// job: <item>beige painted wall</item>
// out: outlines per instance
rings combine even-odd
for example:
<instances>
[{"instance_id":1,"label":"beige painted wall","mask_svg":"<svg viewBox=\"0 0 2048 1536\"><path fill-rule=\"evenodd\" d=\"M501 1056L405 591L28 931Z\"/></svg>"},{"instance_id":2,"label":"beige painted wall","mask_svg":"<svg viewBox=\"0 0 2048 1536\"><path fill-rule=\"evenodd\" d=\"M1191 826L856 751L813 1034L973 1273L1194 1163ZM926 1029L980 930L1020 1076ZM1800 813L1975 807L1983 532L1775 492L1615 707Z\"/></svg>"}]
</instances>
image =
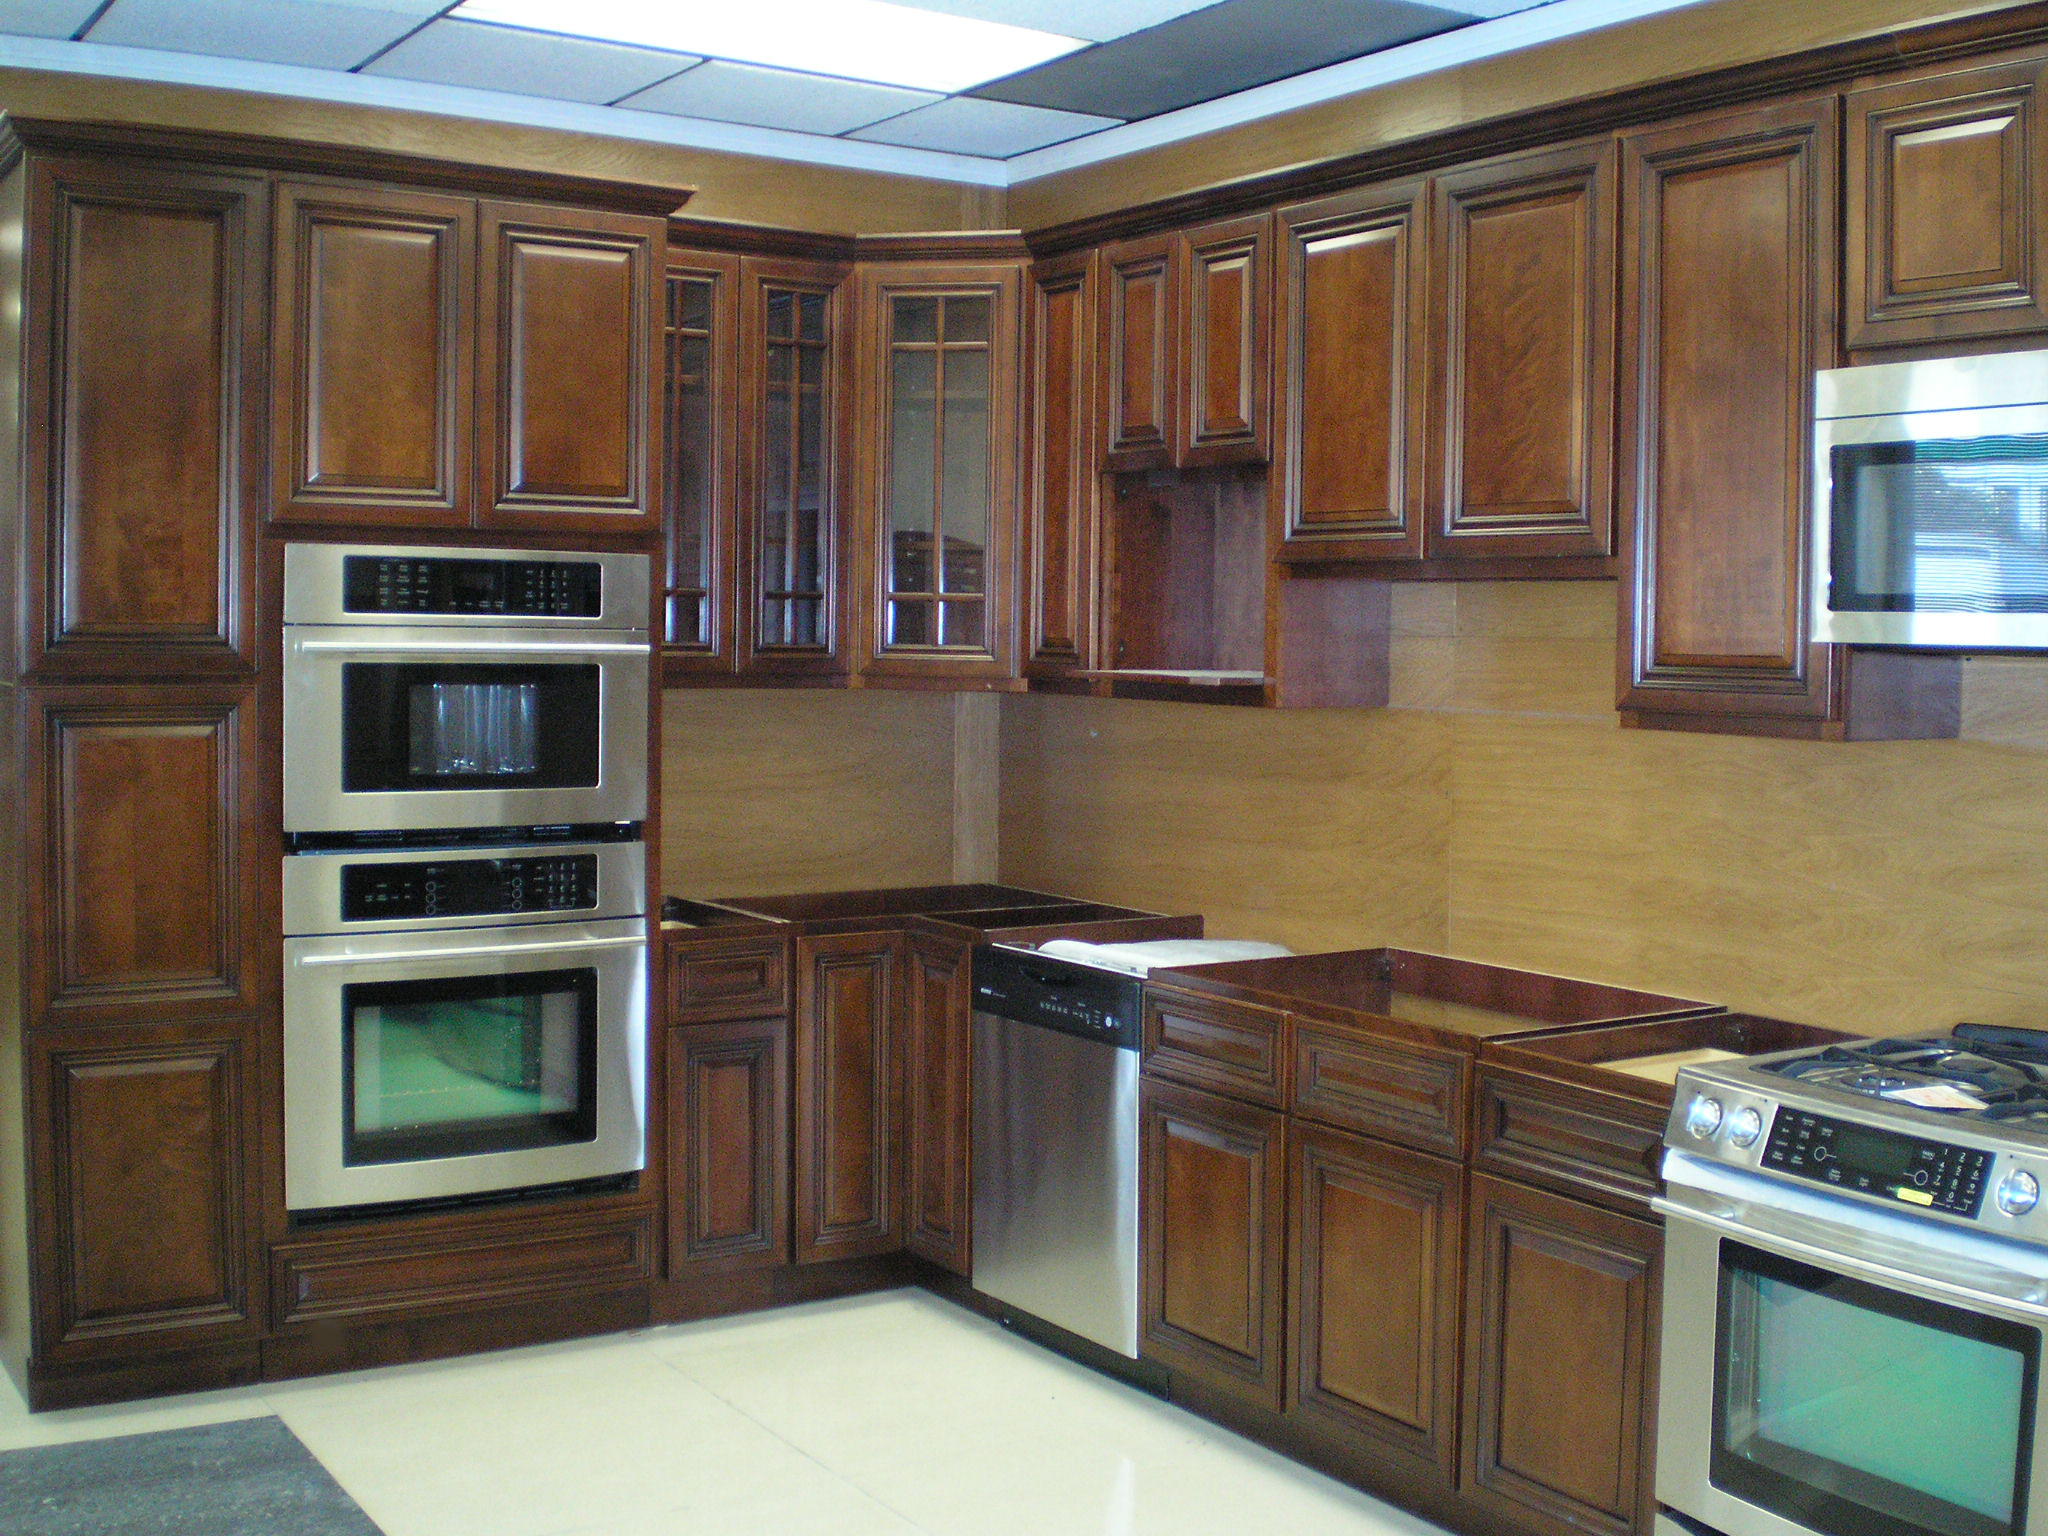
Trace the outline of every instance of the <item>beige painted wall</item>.
<instances>
[{"instance_id":1,"label":"beige painted wall","mask_svg":"<svg viewBox=\"0 0 2048 1536\"><path fill-rule=\"evenodd\" d=\"M1002 761L1002 877L1019 883L1208 913L1212 932L1317 947L1400 944L1671 991L1794 1019L1888 1033L1976 1020L2048 1023L2048 661L1972 661L1966 672L1965 740L1831 745L1619 730L1611 707L1615 591L1610 583L1398 588L1394 704L1391 710L1286 713L1039 697L1006 701Z\"/></svg>"}]
</instances>

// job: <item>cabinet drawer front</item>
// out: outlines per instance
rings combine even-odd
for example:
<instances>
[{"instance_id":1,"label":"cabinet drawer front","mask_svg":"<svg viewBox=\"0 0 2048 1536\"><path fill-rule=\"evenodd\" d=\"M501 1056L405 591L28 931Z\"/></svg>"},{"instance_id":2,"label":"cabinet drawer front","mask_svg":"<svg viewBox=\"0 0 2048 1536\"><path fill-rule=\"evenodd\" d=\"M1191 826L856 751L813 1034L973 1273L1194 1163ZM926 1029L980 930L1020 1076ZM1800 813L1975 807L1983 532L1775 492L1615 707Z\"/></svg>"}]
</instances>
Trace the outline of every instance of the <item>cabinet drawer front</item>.
<instances>
[{"instance_id":1,"label":"cabinet drawer front","mask_svg":"<svg viewBox=\"0 0 2048 1536\"><path fill-rule=\"evenodd\" d=\"M1148 990L1144 1003L1143 1036L1146 1070L1150 1074L1212 1089L1275 1108L1283 1106L1285 1089L1284 1015L1274 1010Z\"/></svg>"},{"instance_id":2,"label":"cabinet drawer front","mask_svg":"<svg viewBox=\"0 0 2048 1536\"><path fill-rule=\"evenodd\" d=\"M1467 1067L1464 1057L1297 1024L1294 1112L1340 1128L1357 1130L1428 1150L1460 1155L1465 1142Z\"/></svg>"},{"instance_id":3,"label":"cabinet drawer front","mask_svg":"<svg viewBox=\"0 0 2048 1536\"><path fill-rule=\"evenodd\" d=\"M652 1224L645 1214L561 1224L544 1231L513 1234L467 1234L454 1239L345 1248L283 1247L273 1250L273 1306L279 1327L393 1312L424 1312L559 1294L582 1293L653 1278Z\"/></svg>"},{"instance_id":4,"label":"cabinet drawer front","mask_svg":"<svg viewBox=\"0 0 2048 1536\"><path fill-rule=\"evenodd\" d=\"M1657 1188L1656 1166L1666 1114L1653 1105L1482 1067L1477 1076L1473 1165L1489 1171L1638 1211Z\"/></svg>"},{"instance_id":5,"label":"cabinet drawer front","mask_svg":"<svg viewBox=\"0 0 2048 1536\"><path fill-rule=\"evenodd\" d=\"M677 946L671 950L669 964L670 1022L681 1023L720 1019L758 1017L787 1011L787 947L781 938L761 940L733 940Z\"/></svg>"}]
</instances>

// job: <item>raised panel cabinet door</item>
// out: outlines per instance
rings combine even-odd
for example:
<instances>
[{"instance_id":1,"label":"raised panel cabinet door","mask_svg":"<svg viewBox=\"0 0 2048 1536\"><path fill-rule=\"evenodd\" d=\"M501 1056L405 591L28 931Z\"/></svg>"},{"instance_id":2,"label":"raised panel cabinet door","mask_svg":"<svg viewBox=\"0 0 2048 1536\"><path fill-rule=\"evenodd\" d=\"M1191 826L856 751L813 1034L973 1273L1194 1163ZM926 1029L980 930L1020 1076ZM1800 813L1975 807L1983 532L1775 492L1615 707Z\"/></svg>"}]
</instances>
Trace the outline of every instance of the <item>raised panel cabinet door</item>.
<instances>
[{"instance_id":1,"label":"raised panel cabinet door","mask_svg":"<svg viewBox=\"0 0 2048 1536\"><path fill-rule=\"evenodd\" d=\"M1611 408L1615 306L1615 149L1610 138L1497 162L1441 176L1434 181L1430 312L1432 376L1424 473L1427 507L1426 552L1433 557L1607 556L1612 546Z\"/></svg>"},{"instance_id":2,"label":"raised panel cabinet door","mask_svg":"<svg viewBox=\"0 0 2048 1536\"><path fill-rule=\"evenodd\" d=\"M2039 111L2048 62L2035 60L1918 79L1850 93L1846 98L1845 341L1852 348L2048 331L2048 294L2044 294L2041 263L2048 254L2048 190L2042 174Z\"/></svg>"},{"instance_id":3,"label":"raised panel cabinet door","mask_svg":"<svg viewBox=\"0 0 2048 1536\"><path fill-rule=\"evenodd\" d=\"M261 393L265 374L265 254L270 192L261 179L61 161L36 162L29 175L23 462L25 592L20 611L22 662L30 676L247 672L254 668L252 519L262 499Z\"/></svg>"},{"instance_id":4,"label":"raised panel cabinet door","mask_svg":"<svg viewBox=\"0 0 2048 1536\"><path fill-rule=\"evenodd\" d=\"M262 1320L250 1294L256 1269L247 1166L255 1142L253 1023L211 1020L189 1026L47 1032L30 1036L27 1046L37 1357L46 1361L140 1353L256 1333Z\"/></svg>"},{"instance_id":5,"label":"raised panel cabinet door","mask_svg":"<svg viewBox=\"0 0 2048 1536\"><path fill-rule=\"evenodd\" d=\"M1264 462L1269 455L1273 216L1264 214L1215 224L1179 236L1186 293L1180 351L1182 394L1179 410L1177 456L1183 466Z\"/></svg>"},{"instance_id":6,"label":"raised panel cabinet door","mask_svg":"<svg viewBox=\"0 0 2048 1536\"><path fill-rule=\"evenodd\" d=\"M1621 589L1619 706L1624 710L1700 718L1743 715L1816 722L1838 711L1838 656L1810 640L1809 575L1813 371L1834 361L1835 103L1824 98L1753 109L1623 138L1623 259L1621 324L1620 501L1628 524Z\"/></svg>"},{"instance_id":7,"label":"raised panel cabinet door","mask_svg":"<svg viewBox=\"0 0 2048 1536\"><path fill-rule=\"evenodd\" d=\"M1027 357L1023 516L1025 607L1023 672L1030 676L1057 676L1096 665L1101 487L1096 439L1095 356L1099 279L1094 252L1084 252L1035 264L1026 284Z\"/></svg>"},{"instance_id":8,"label":"raised panel cabinet door","mask_svg":"<svg viewBox=\"0 0 2048 1536\"><path fill-rule=\"evenodd\" d=\"M1422 555L1423 320L1427 303L1425 245L1427 183L1417 180L1369 188L1280 211L1280 331L1278 472L1282 536L1278 557L1289 561L1405 559Z\"/></svg>"},{"instance_id":9,"label":"raised panel cabinet door","mask_svg":"<svg viewBox=\"0 0 2048 1536\"><path fill-rule=\"evenodd\" d=\"M147 1021L258 1005L270 974L249 830L257 777L252 699L234 688L100 689L38 690L27 705L27 744L30 1024Z\"/></svg>"},{"instance_id":10,"label":"raised panel cabinet door","mask_svg":"<svg viewBox=\"0 0 2048 1536\"><path fill-rule=\"evenodd\" d=\"M476 206L469 199L286 183L278 188L273 301L273 518L424 525L466 524L471 518Z\"/></svg>"},{"instance_id":11,"label":"raised panel cabinet door","mask_svg":"<svg viewBox=\"0 0 2048 1536\"><path fill-rule=\"evenodd\" d=\"M970 1272L971 1180L971 945L914 934L908 939L903 1032L905 1120L905 1238L908 1251L963 1276Z\"/></svg>"},{"instance_id":12,"label":"raised panel cabinet door","mask_svg":"<svg viewBox=\"0 0 2048 1536\"><path fill-rule=\"evenodd\" d=\"M739 603L737 651L740 672L765 675L839 675L848 671L844 486L851 460L852 392L848 371L853 307L845 265L748 257L741 266L741 407L739 423Z\"/></svg>"},{"instance_id":13,"label":"raised panel cabinet door","mask_svg":"<svg viewBox=\"0 0 2048 1536\"><path fill-rule=\"evenodd\" d=\"M796 943L796 1169L795 1260L802 1263L891 1252L902 1247L897 1153L899 1083L895 1048L903 942L900 932L803 937Z\"/></svg>"},{"instance_id":14,"label":"raised panel cabinet door","mask_svg":"<svg viewBox=\"0 0 2048 1536\"><path fill-rule=\"evenodd\" d=\"M688 1025L671 1031L669 1056L671 1132L669 1274L776 1266L789 1262L788 1019L780 1018Z\"/></svg>"},{"instance_id":15,"label":"raised panel cabinet door","mask_svg":"<svg viewBox=\"0 0 2048 1536\"><path fill-rule=\"evenodd\" d=\"M1167 234L1113 244L1102 251L1103 300L1100 318L1101 400L1104 466L1117 471L1162 468L1173 465L1177 442L1178 322L1182 273L1176 236Z\"/></svg>"},{"instance_id":16,"label":"raised panel cabinet door","mask_svg":"<svg viewBox=\"0 0 2048 1536\"><path fill-rule=\"evenodd\" d=\"M1456 1478L1457 1402L1463 1171L1457 1163L1297 1123L1291 1135L1290 1274L1288 1411L1337 1434L1368 1442L1374 1451L1450 1488Z\"/></svg>"},{"instance_id":17,"label":"raised panel cabinet door","mask_svg":"<svg viewBox=\"0 0 2048 1536\"><path fill-rule=\"evenodd\" d=\"M1655 1351L1663 1232L1653 1221L1632 1219L1475 1173L1471 1180L1466 1316L1464 1497L1523 1528L1569 1536L1648 1536L1654 1517Z\"/></svg>"},{"instance_id":18,"label":"raised panel cabinet door","mask_svg":"<svg viewBox=\"0 0 2048 1536\"><path fill-rule=\"evenodd\" d=\"M1284 1378L1285 1117L1279 1113L1195 1090L1146 1081L1141 1092L1141 1229L1144 1357L1268 1409L1280 1410Z\"/></svg>"},{"instance_id":19,"label":"raised panel cabinet door","mask_svg":"<svg viewBox=\"0 0 2048 1536\"><path fill-rule=\"evenodd\" d=\"M669 671L728 673L735 667L734 602L737 532L739 261L735 256L671 250L666 274L664 315L662 517L664 535L662 633L664 665Z\"/></svg>"},{"instance_id":20,"label":"raised panel cabinet door","mask_svg":"<svg viewBox=\"0 0 2048 1536\"><path fill-rule=\"evenodd\" d=\"M661 356L666 229L661 220L638 216L485 202L479 213L478 442L485 459L486 494L477 519L481 525L630 533L653 529L658 519L660 429L653 404L657 357Z\"/></svg>"}]
</instances>

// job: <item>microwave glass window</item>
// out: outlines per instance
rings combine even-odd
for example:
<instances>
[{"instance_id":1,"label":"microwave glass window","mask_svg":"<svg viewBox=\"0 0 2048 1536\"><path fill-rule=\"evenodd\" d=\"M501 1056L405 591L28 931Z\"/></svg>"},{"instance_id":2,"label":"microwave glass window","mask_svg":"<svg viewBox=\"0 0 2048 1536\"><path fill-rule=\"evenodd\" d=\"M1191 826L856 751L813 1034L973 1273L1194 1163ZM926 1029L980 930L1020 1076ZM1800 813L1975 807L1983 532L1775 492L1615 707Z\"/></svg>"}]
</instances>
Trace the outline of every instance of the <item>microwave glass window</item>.
<instances>
[{"instance_id":1,"label":"microwave glass window","mask_svg":"<svg viewBox=\"0 0 2048 1536\"><path fill-rule=\"evenodd\" d=\"M593 664L490 664L352 663L343 667L343 789L347 792L589 788L598 785L601 702L600 668Z\"/></svg>"},{"instance_id":2,"label":"microwave glass window","mask_svg":"<svg viewBox=\"0 0 2048 1536\"><path fill-rule=\"evenodd\" d=\"M343 988L344 1162L355 1166L489 1153L593 1140L595 1133L596 972L586 969L353 985Z\"/></svg>"},{"instance_id":3,"label":"microwave glass window","mask_svg":"<svg viewBox=\"0 0 2048 1536\"><path fill-rule=\"evenodd\" d=\"M1828 1536L2018 1536L2024 1529L2040 1334L2031 1328L1881 1288L1730 1242L1722 1243L1711 1481L1720 1488Z\"/></svg>"},{"instance_id":4,"label":"microwave glass window","mask_svg":"<svg viewBox=\"0 0 2048 1536\"><path fill-rule=\"evenodd\" d=\"M1832 452L1830 607L1837 612L2027 613L2048 610L2048 434L1834 446Z\"/></svg>"}]
</instances>

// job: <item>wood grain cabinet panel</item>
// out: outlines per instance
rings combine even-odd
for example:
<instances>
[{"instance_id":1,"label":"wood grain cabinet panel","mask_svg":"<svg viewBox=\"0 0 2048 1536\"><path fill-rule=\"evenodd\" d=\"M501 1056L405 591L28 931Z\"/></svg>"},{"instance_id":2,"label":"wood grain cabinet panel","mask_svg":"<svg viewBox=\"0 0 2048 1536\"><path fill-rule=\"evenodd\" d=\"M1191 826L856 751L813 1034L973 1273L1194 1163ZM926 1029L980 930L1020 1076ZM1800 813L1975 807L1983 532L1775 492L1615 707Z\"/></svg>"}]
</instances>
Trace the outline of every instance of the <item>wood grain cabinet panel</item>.
<instances>
[{"instance_id":1,"label":"wood grain cabinet panel","mask_svg":"<svg viewBox=\"0 0 2048 1536\"><path fill-rule=\"evenodd\" d=\"M1278 1108L1285 1104L1287 1076L1286 1016L1275 1010L1148 986L1144 997L1142 1027L1146 1072Z\"/></svg>"},{"instance_id":2,"label":"wood grain cabinet panel","mask_svg":"<svg viewBox=\"0 0 2048 1536\"><path fill-rule=\"evenodd\" d=\"M1290 1275L1288 1411L1339 1435L1364 1437L1379 1451L1449 1488L1456 1479L1463 1171L1457 1163L1298 1124L1291 1133Z\"/></svg>"},{"instance_id":3,"label":"wood grain cabinet panel","mask_svg":"<svg viewBox=\"0 0 2048 1536\"><path fill-rule=\"evenodd\" d=\"M275 449L273 518L459 526L470 521L476 206L468 199L286 183L278 189L272 378Z\"/></svg>"},{"instance_id":4,"label":"wood grain cabinet panel","mask_svg":"<svg viewBox=\"0 0 2048 1536\"><path fill-rule=\"evenodd\" d=\"M249 1290L255 1267L246 1163L254 1142L254 1083L245 1023L211 1020L190 1026L44 1032L28 1040L29 1106L34 1168L39 1357L51 1361L170 1348L254 1333L259 1321Z\"/></svg>"},{"instance_id":5,"label":"wood grain cabinet panel","mask_svg":"<svg viewBox=\"0 0 2048 1536\"><path fill-rule=\"evenodd\" d=\"M789 1208L788 1020L779 1017L686 1026L672 1031L669 1054L671 1135L669 1259L671 1276L704 1271L778 1266L790 1261Z\"/></svg>"},{"instance_id":6,"label":"wood grain cabinet panel","mask_svg":"<svg viewBox=\"0 0 2048 1536\"><path fill-rule=\"evenodd\" d=\"M1464 1495L1480 1509L1543 1532L1635 1536L1649 1532L1654 1514L1654 1362L1662 1235L1654 1222L1635 1220L1476 1174L1471 1179L1468 1278Z\"/></svg>"},{"instance_id":7,"label":"wood grain cabinet panel","mask_svg":"<svg viewBox=\"0 0 2048 1536\"><path fill-rule=\"evenodd\" d=\"M1104 466L1119 471L1170 467L1177 443L1176 332L1180 310L1181 261L1175 236L1166 234L1113 244L1102 251L1103 301L1100 320L1101 397L1104 420Z\"/></svg>"},{"instance_id":8,"label":"wood grain cabinet panel","mask_svg":"<svg viewBox=\"0 0 2048 1536\"><path fill-rule=\"evenodd\" d=\"M1181 235L1181 264L1185 291L1179 352L1180 384L1178 462L1187 466L1264 461L1269 455L1272 278L1271 257L1273 222L1271 214L1213 224Z\"/></svg>"},{"instance_id":9,"label":"wood grain cabinet panel","mask_svg":"<svg viewBox=\"0 0 2048 1536\"><path fill-rule=\"evenodd\" d=\"M798 1263L885 1253L902 1246L897 1154L899 1084L895 1050L904 936L895 931L800 938L796 945L796 1177L795 1256Z\"/></svg>"},{"instance_id":10,"label":"wood grain cabinet panel","mask_svg":"<svg viewBox=\"0 0 2048 1536\"><path fill-rule=\"evenodd\" d=\"M1476 1168L1638 1214L1657 1189L1663 1130L1669 1113L1657 1104L1481 1065L1476 1074L1473 1161Z\"/></svg>"},{"instance_id":11,"label":"wood grain cabinet panel","mask_svg":"<svg viewBox=\"0 0 2048 1536\"><path fill-rule=\"evenodd\" d=\"M2042 183L2040 105L2048 63L2032 61L1937 75L1850 93L1846 99L1845 341L1852 349L2048 330L2048 294L2044 294L2041 262L2048 257L2048 187Z\"/></svg>"},{"instance_id":12,"label":"wood grain cabinet panel","mask_svg":"<svg viewBox=\"0 0 2048 1536\"><path fill-rule=\"evenodd\" d=\"M1146 1357L1273 1411L1280 1410L1284 1380L1285 1116L1194 1090L1147 1081L1142 1089L1141 1140L1143 1315L1141 1350Z\"/></svg>"},{"instance_id":13,"label":"wood grain cabinet panel","mask_svg":"<svg viewBox=\"0 0 2048 1536\"><path fill-rule=\"evenodd\" d=\"M1469 1071L1468 1058L1462 1054L1368 1036L1360 1031L1324 1028L1299 1018L1294 1025L1293 1112L1299 1116L1453 1157L1460 1156L1465 1148Z\"/></svg>"},{"instance_id":14,"label":"wood grain cabinet panel","mask_svg":"<svg viewBox=\"0 0 2048 1536\"><path fill-rule=\"evenodd\" d=\"M1420 180L1382 185L1280 210L1280 427L1276 458L1282 512L1280 558L1289 560L1413 558L1422 554L1422 447L1424 380L1419 321L1427 301L1423 235L1427 214L1427 185Z\"/></svg>"},{"instance_id":15,"label":"wood grain cabinet panel","mask_svg":"<svg viewBox=\"0 0 2048 1536\"><path fill-rule=\"evenodd\" d=\"M29 701L29 868L37 872L31 934L32 1023L112 1021L138 1016L161 1022L166 1016L256 1006L267 970L255 954L261 930L254 865L246 837L243 804L255 781L251 703L241 690L217 688L95 689L41 690Z\"/></svg>"},{"instance_id":16,"label":"wood grain cabinet panel","mask_svg":"<svg viewBox=\"0 0 2048 1536\"><path fill-rule=\"evenodd\" d=\"M970 1074L972 997L970 944L912 934L907 945L903 1030L905 1147L905 1244L909 1251L958 1274L969 1274L971 1255L971 1129Z\"/></svg>"},{"instance_id":17,"label":"wood grain cabinet panel","mask_svg":"<svg viewBox=\"0 0 2048 1536\"><path fill-rule=\"evenodd\" d=\"M669 951L669 1023L676 1024L787 1013L788 1007L788 947L785 939L775 938L687 939L672 942Z\"/></svg>"},{"instance_id":18,"label":"wood grain cabinet panel","mask_svg":"<svg viewBox=\"0 0 2048 1536\"><path fill-rule=\"evenodd\" d=\"M666 272L662 412L664 422L662 484L665 559L662 629L665 668L671 672L726 674L735 667L739 284L739 257L714 253L670 251Z\"/></svg>"},{"instance_id":19,"label":"wood grain cabinet panel","mask_svg":"<svg viewBox=\"0 0 2048 1536\"><path fill-rule=\"evenodd\" d=\"M24 666L31 676L88 673L156 676L252 670L250 525L263 485L258 397L264 376L264 270L270 193L259 178L39 160L30 174L28 283L24 455L26 588L21 615Z\"/></svg>"},{"instance_id":20,"label":"wood grain cabinet panel","mask_svg":"<svg viewBox=\"0 0 2048 1536\"><path fill-rule=\"evenodd\" d=\"M487 494L478 518L481 525L637 532L657 521L658 452L651 388L662 338L661 302L666 232L661 219L485 202L478 213L484 271L478 316L479 440L487 457Z\"/></svg>"},{"instance_id":21,"label":"wood grain cabinet panel","mask_svg":"<svg viewBox=\"0 0 2048 1536\"><path fill-rule=\"evenodd\" d=\"M1026 284L1027 362L1023 516L1025 598L1023 671L1030 676L1056 676L1096 666L1101 489L1096 440L1095 352L1099 279L1092 251L1039 263L1030 268Z\"/></svg>"},{"instance_id":22,"label":"wood grain cabinet panel","mask_svg":"<svg viewBox=\"0 0 2048 1536\"><path fill-rule=\"evenodd\" d=\"M1610 554L1612 533L1611 398L1613 383L1615 152L1611 139L1499 161L1441 176L1434 181L1429 354L1433 365L1426 463L1428 555L1454 559L1493 556Z\"/></svg>"}]
</instances>

